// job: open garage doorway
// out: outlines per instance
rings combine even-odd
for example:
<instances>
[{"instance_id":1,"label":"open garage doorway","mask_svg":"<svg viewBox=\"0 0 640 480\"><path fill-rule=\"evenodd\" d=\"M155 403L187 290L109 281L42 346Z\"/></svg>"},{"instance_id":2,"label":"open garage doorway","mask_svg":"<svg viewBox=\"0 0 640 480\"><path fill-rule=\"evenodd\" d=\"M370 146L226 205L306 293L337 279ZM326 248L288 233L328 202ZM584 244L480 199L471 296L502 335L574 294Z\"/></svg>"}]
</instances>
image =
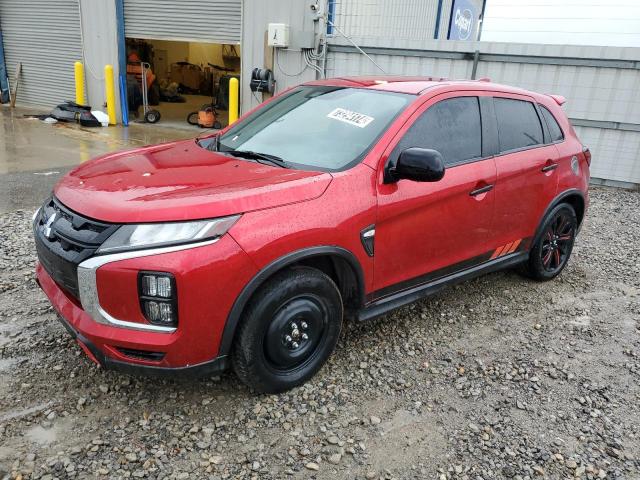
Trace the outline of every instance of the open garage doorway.
<instances>
[{"instance_id":1,"label":"open garage doorway","mask_svg":"<svg viewBox=\"0 0 640 480\"><path fill-rule=\"evenodd\" d=\"M127 87L131 122L143 121L142 90L143 67L148 94L149 108L156 110L160 113L159 125L175 128L218 128L226 126L228 122L228 98L229 82L231 78L240 78L240 46L235 44L226 44L148 39L126 38L127 60ZM209 105L215 110L216 117L211 123L211 116L202 117L191 113L200 111Z\"/></svg>"}]
</instances>

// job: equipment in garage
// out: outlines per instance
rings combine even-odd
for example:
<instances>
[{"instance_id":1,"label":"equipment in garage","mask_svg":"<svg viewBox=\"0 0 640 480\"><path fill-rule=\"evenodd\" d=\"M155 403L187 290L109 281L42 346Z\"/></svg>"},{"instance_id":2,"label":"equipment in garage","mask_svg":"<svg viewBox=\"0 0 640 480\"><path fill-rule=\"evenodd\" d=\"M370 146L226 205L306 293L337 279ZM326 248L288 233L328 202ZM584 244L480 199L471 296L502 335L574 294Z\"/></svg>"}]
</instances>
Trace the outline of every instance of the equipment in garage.
<instances>
[{"instance_id":1,"label":"equipment in garage","mask_svg":"<svg viewBox=\"0 0 640 480\"><path fill-rule=\"evenodd\" d=\"M160 119L161 116L159 111L154 109L149 109L148 96L148 85L146 79L147 78L146 74L148 69L150 69L150 64L146 62L141 62L142 72L142 79L141 83L142 91L142 95L143 117L145 122L150 123L157 123Z\"/></svg>"},{"instance_id":2,"label":"equipment in garage","mask_svg":"<svg viewBox=\"0 0 640 480\"><path fill-rule=\"evenodd\" d=\"M184 122L210 128L226 123L226 110L229 74L238 75L240 71L242 10L242 0L189 0L187 7L174 0L122 0L126 56L134 51L138 52L141 61L148 62L157 78L159 106L153 108L161 114L163 124L187 127ZM154 91L152 86L148 92L149 104L154 105Z\"/></svg>"},{"instance_id":3,"label":"equipment in garage","mask_svg":"<svg viewBox=\"0 0 640 480\"><path fill-rule=\"evenodd\" d=\"M212 103L204 104L199 111L190 112L187 118L187 122L192 125L196 125L202 128L208 128L221 129L222 125L218 120L218 113L212 99Z\"/></svg>"}]
</instances>

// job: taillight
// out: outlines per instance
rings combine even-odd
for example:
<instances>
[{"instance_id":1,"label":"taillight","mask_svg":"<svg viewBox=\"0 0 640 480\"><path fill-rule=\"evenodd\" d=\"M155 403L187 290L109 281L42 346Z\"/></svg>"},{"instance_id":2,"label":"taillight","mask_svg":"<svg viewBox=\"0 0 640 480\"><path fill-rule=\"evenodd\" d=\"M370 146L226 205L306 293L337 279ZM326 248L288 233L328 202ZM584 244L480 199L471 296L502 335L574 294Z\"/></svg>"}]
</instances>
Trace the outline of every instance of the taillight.
<instances>
[{"instance_id":1,"label":"taillight","mask_svg":"<svg viewBox=\"0 0 640 480\"><path fill-rule=\"evenodd\" d=\"M583 153L587 162L587 163L590 167L591 163L591 160L592 156L590 151L588 147L583 147Z\"/></svg>"}]
</instances>

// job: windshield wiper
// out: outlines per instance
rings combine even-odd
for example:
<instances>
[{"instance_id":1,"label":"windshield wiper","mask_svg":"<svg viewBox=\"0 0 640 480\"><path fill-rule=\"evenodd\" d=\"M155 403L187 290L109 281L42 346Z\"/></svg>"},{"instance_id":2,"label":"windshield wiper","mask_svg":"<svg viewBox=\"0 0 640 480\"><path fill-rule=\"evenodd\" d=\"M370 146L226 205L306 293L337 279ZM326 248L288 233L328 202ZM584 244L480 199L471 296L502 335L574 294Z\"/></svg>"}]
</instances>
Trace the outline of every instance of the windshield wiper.
<instances>
[{"instance_id":1,"label":"windshield wiper","mask_svg":"<svg viewBox=\"0 0 640 480\"><path fill-rule=\"evenodd\" d=\"M228 151L224 151L224 153L241 158L250 159L260 161L260 160L269 162L270 164L278 166L282 168L288 168L285 160L280 157L273 155L260 152L241 150L230 150Z\"/></svg>"}]
</instances>

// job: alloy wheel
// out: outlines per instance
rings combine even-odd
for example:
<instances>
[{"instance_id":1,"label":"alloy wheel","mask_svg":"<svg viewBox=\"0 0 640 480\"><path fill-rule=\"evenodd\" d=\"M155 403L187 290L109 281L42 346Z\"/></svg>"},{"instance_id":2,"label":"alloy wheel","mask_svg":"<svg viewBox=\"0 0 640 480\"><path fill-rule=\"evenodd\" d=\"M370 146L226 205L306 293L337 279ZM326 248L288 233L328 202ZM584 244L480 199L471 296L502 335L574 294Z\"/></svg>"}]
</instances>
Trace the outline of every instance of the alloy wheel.
<instances>
[{"instance_id":1,"label":"alloy wheel","mask_svg":"<svg viewBox=\"0 0 640 480\"><path fill-rule=\"evenodd\" d=\"M575 230L573 223L565 212L560 211L553 219L544 233L540 253L543 268L548 272L554 272L559 270L563 267L567 260L574 240Z\"/></svg>"}]
</instances>

